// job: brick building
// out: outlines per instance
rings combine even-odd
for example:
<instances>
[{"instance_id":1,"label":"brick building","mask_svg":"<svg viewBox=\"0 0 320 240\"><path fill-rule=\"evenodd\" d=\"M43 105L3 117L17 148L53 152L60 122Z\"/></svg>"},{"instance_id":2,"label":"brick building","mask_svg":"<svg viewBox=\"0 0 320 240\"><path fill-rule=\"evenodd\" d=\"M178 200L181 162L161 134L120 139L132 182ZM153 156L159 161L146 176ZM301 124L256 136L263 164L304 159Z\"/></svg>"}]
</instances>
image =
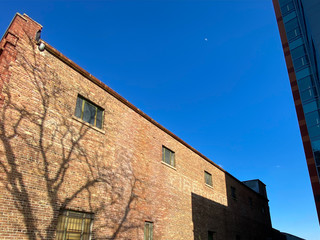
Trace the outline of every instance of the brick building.
<instances>
[{"instance_id":1,"label":"brick building","mask_svg":"<svg viewBox=\"0 0 320 240\"><path fill-rule=\"evenodd\" d=\"M266 192L264 184L257 180L241 182L145 114L111 89L66 57L40 38L41 26L26 15L16 14L0 43L0 94L1 98L0 125L0 152L1 156L0 175L0 239L154 239L158 240L193 239L280 239L280 233L272 229Z\"/></svg>"}]
</instances>

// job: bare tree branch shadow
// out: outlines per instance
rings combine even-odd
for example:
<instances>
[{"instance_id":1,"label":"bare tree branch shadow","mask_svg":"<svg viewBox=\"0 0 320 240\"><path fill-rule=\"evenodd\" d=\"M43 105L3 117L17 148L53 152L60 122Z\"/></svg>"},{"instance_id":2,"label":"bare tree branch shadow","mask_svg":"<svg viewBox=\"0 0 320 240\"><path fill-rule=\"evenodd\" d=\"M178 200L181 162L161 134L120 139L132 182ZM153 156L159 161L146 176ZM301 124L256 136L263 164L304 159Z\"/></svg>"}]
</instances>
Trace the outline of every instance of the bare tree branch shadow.
<instances>
[{"instance_id":1,"label":"bare tree branch shadow","mask_svg":"<svg viewBox=\"0 0 320 240\"><path fill-rule=\"evenodd\" d=\"M139 211L135 206L139 196L137 189L144 188L144 183L136 177L131 164L131 156L126 149L118 149L115 161L109 161L109 153L105 151L103 144L92 137L90 125L76 123L72 120L73 110L65 104L66 98L72 91L72 86L67 85L50 65L45 63L36 48L35 42L29 38L28 48L19 50L14 68L9 68L13 73L24 77L28 85L20 87L31 92L29 101L20 101L23 90L17 88L17 83L12 80L4 83L2 91L5 98L0 114L0 142L2 146L4 155L0 162L0 170L4 172L2 180L5 184L6 191L14 200L15 207L20 213L23 218L23 227L28 239L54 239L59 211L69 207L80 198L85 198L88 209L97 216L105 216L97 224L96 231L93 235L97 239L117 239L121 234L136 228L141 228L141 222L131 220L130 213ZM43 201L47 211L47 220L43 220L34 202ZM35 198L34 181L39 181L42 191L41 199ZM99 233L100 228L106 228L110 230L109 234ZM117 208L118 215L109 214L109 210ZM74 180L71 177L75 172L82 177ZM139 216L146 216L140 211ZM123 209L120 215L118 209ZM96 195L102 193L103 197Z\"/></svg>"}]
</instances>

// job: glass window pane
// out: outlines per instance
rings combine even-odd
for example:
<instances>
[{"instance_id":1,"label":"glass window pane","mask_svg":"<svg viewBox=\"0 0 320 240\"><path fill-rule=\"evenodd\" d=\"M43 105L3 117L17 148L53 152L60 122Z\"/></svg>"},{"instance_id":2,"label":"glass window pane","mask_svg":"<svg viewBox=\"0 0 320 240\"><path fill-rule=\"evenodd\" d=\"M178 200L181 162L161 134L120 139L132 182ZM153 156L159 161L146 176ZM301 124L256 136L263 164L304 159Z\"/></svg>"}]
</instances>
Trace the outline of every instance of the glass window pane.
<instances>
[{"instance_id":1,"label":"glass window pane","mask_svg":"<svg viewBox=\"0 0 320 240\"><path fill-rule=\"evenodd\" d=\"M86 240L90 238L90 226L94 215L85 213L71 211L69 210L65 210L59 218L58 221L58 225L57 230L56 239L63 240L61 239L79 240L81 239Z\"/></svg>"},{"instance_id":2,"label":"glass window pane","mask_svg":"<svg viewBox=\"0 0 320 240\"><path fill-rule=\"evenodd\" d=\"M306 114L313 111L317 110L317 106L316 101L311 102L306 104L303 104L303 109L305 114Z\"/></svg>"},{"instance_id":3,"label":"glass window pane","mask_svg":"<svg viewBox=\"0 0 320 240\"><path fill-rule=\"evenodd\" d=\"M293 30L298 27L299 27L298 20L299 19L295 18L290 21L286 23L285 22L285 26L286 32L289 32Z\"/></svg>"},{"instance_id":4,"label":"glass window pane","mask_svg":"<svg viewBox=\"0 0 320 240\"><path fill-rule=\"evenodd\" d=\"M281 7L282 7L287 4L293 1L291 0L279 0L279 3Z\"/></svg>"},{"instance_id":5,"label":"glass window pane","mask_svg":"<svg viewBox=\"0 0 320 240\"><path fill-rule=\"evenodd\" d=\"M97 111L96 123L96 127L101 128L102 128L102 122L103 110L98 108Z\"/></svg>"},{"instance_id":6,"label":"glass window pane","mask_svg":"<svg viewBox=\"0 0 320 240\"><path fill-rule=\"evenodd\" d=\"M298 71L295 73L296 77L298 80L306 77L310 75L311 71L310 73L310 68L303 68L303 69Z\"/></svg>"},{"instance_id":7,"label":"glass window pane","mask_svg":"<svg viewBox=\"0 0 320 240\"><path fill-rule=\"evenodd\" d=\"M292 50L291 51L292 59L296 59L304 56L305 55L306 55L305 49L303 45L301 46L300 46Z\"/></svg>"},{"instance_id":8,"label":"glass window pane","mask_svg":"<svg viewBox=\"0 0 320 240\"><path fill-rule=\"evenodd\" d=\"M286 23L295 18L297 17L295 16L297 16L295 11L292 12L285 16L283 16L283 22Z\"/></svg>"},{"instance_id":9,"label":"glass window pane","mask_svg":"<svg viewBox=\"0 0 320 240\"><path fill-rule=\"evenodd\" d=\"M81 118L82 110L83 99L82 98L78 96L76 104L75 115L76 117Z\"/></svg>"},{"instance_id":10,"label":"glass window pane","mask_svg":"<svg viewBox=\"0 0 320 240\"><path fill-rule=\"evenodd\" d=\"M287 31L287 37L289 42L294 39L301 35L301 32L299 27L297 27L291 31Z\"/></svg>"},{"instance_id":11,"label":"glass window pane","mask_svg":"<svg viewBox=\"0 0 320 240\"><path fill-rule=\"evenodd\" d=\"M164 162L174 167L175 167L175 153L172 151L163 146L162 151L163 149L162 155L163 153L163 157L162 157Z\"/></svg>"},{"instance_id":12,"label":"glass window pane","mask_svg":"<svg viewBox=\"0 0 320 240\"><path fill-rule=\"evenodd\" d=\"M96 108L95 106L90 103L89 103L86 101L85 100L83 115L83 120L93 125L94 125L95 120Z\"/></svg>"},{"instance_id":13,"label":"glass window pane","mask_svg":"<svg viewBox=\"0 0 320 240\"><path fill-rule=\"evenodd\" d=\"M298 81L299 90L301 91L312 87L312 85L311 76L309 76L307 77L302 79Z\"/></svg>"},{"instance_id":14,"label":"glass window pane","mask_svg":"<svg viewBox=\"0 0 320 240\"><path fill-rule=\"evenodd\" d=\"M311 88L307 90L301 92L300 95L302 102L309 100L313 98L314 98L313 88Z\"/></svg>"},{"instance_id":15,"label":"glass window pane","mask_svg":"<svg viewBox=\"0 0 320 240\"><path fill-rule=\"evenodd\" d=\"M304 43L301 37L296 39L290 43L289 44L290 49L294 49L304 44Z\"/></svg>"},{"instance_id":16,"label":"glass window pane","mask_svg":"<svg viewBox=\"0 0 320 240\"><path fill-rule=\"evenodd\" d=\"M320 125L318 125L308 128L308 130L310 138L315 137L320 135Z\"/></svg>"},{"instance_id":17,"label":"glass window pane","mask_svg":"<svg viewBox=\"0 0 320 240\"><path fill-rule=\"evenodd\" d=\"M205 172L205 183L211 186L212 186L212 175L209 173L205 171L204 174Z\"/></svg>"},{"instance_id":18,"label":"glass window pane","mask_svg":"<svg viewBox=\"0 0 320 240\"><path fill-rule=\"evenodd\" d=\"M149 238L149 229L147 224L145 227L145 239L148 240Z\"/></svg>"},{"instance_id":19,"label":"glass window pane","mask_svg":"<svg viewBox=\"0 0 320 240\"><path fill-rule=\"evenodd\" d=\"M296 71L298 69L309 64L309 61L307 57L305 56L302 57L297 59L293 61L294 67Z\"/></svg>"},{"instance_id":20,"label":"glass window pane","mask_svg":"<svg viewBox=\"0 0 320 240\"><path fill-rule=\"evenodd\" d=\"M175 166L175 157L173 152L171 152L170 157L170 161L172 166Z\"/></svg>"},{"instance_id":21,"label":"glass window pane","mask_svg":"<svg viewBox=\"0 0 320 240\"><path fill-rule=\"evenodd\" d=\"M170 153L168 149L165 149L165 162L169 164L171 163L170 158Z\"/></svg>"},{"instance_id":22,"label":"glass window pane","mask_svg":"<svg viewBox=\"0 0 320 240\"><path fill-rule=\"evenodd\" d=\"M312 147L313 151L319 151L320 154L320 140L316 140L318 141L312 141L311 145L312 143Z\"/></svg>"},{"instance_id":23,"label":"glass window pane","mask_svg":"<svg viewBox=\"0 0 320 240\"><path fill-rule=\"evenodd\" d=\"M76 104L75 115L76 117L80 118L86 122L90 123L90 124L99 128L102 128L103 113L104 111L103 109L80 96L78 96Z\"/></svg>"},{"instance_id":24,"label":"glass window pane","mask_svg":"<svg viewBox=\"0 0 320 240\"><path fill-rule=\"evenodd\" d=\"M151 222L145 222L144 235L144 240L153 240L153 223Z\"/></svg>"},{"instance_id":25,"label":"glass window pane","mask_svg":"<svg viewBox=\"0 0 320 240\"><path fill-rule=\"evenodd\" d=\"M318 111L314 111L314 112L309 113L305 115L306 123L307 121L307 126L311 126L310 127L317 124L320 124L319 113Z\"/></svg>"}]
</instances>

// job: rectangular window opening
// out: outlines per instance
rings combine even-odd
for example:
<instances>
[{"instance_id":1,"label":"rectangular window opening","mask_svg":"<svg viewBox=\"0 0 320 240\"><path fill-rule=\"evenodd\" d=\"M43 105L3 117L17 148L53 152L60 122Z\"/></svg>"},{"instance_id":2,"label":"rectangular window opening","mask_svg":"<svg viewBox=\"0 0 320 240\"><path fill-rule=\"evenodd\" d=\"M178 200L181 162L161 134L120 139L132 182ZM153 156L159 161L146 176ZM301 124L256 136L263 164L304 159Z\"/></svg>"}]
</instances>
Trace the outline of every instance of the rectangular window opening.
<instances>
[{"instance_id":1,"label":"rectangular window opening","mask_svg":"<svg viewBox=\"0 0 320 240\"><path fill-rule=\"evenodd\" d=\"M209 172L205 171L204 172L205 183L210 186L213 186L212 181L212 176Z\"/></svg>"},{"instance_id":2,"label":"rectangular window opening","mask_svg":"<svg viewBox=\"0 0 320 240\"><path fill-rule=\"evenodd\" d=\"M153 223L151 222L145 222L144 231L144 240L153 240Z\"/></svg>"},{"instance_id":3,"label":"rectangular window opening","mask_svg":"<svg viewBox=\"0 0 320 240\"><path fill-rule=\"evenodd\" d=\"M169 149L163 146L162 149L162 161L174 167L175 167L175 153Z\"/></svg>"},{"instance_id":4,"label":"rectangular window opening","mask_svg":"<svg viewBox=\"0 0 320 240\"><path fill-rule=\"evenodd\" d=\"M65 240L69 239L76 240L89 240L91 239L91 235L93 218L93 214L91 213L86 213L69 210L63 210L60 215L58 219L58 222L56 234L56 240Z\"/></svg>"},{"instance_id":5,"label":"rectangular window opening","mask_svg":"<svg viewBox=\"0 0 320 240\"><path fill-rule=\"evenodd\" d=\"M235 187L231 187L231 195L233 199L237 199L236 190L236 188Z\"/></svg>"},{"instance_id":6,"label":"rectangular window opening","mask_svg":"<svg viewBox=\"0 0 320 240\"><path fill-rule=\"evenodd\" d=\"M98 128L102 129L102 125L103 117L104 110L100 107L92 102L86 99L80 95L78 95L77 99L75 112L75 116L92 125Z\"/></svg>"}]
</instances>

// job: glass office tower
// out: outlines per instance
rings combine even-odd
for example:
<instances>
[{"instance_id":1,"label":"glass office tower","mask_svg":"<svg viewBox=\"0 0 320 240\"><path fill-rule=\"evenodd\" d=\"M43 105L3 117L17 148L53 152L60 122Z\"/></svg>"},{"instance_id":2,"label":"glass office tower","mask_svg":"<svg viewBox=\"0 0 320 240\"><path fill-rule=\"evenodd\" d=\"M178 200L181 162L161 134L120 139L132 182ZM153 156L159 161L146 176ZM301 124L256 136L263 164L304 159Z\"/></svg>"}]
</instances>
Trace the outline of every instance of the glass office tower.
<instances>
[{"instance_id":1,"label":"glass office tower","mask_svg":"<svg viewBox=\"0 0 320 240\"><path fill-rule=\"evenodd\" d=\"M320 223L320 97L320 83L319 79L320 59L320 0L273 0L274 7L286 62L288 72L298 119L308 167L310 177L316 205L319 221Z\"/></svg>"}]
</instances>

